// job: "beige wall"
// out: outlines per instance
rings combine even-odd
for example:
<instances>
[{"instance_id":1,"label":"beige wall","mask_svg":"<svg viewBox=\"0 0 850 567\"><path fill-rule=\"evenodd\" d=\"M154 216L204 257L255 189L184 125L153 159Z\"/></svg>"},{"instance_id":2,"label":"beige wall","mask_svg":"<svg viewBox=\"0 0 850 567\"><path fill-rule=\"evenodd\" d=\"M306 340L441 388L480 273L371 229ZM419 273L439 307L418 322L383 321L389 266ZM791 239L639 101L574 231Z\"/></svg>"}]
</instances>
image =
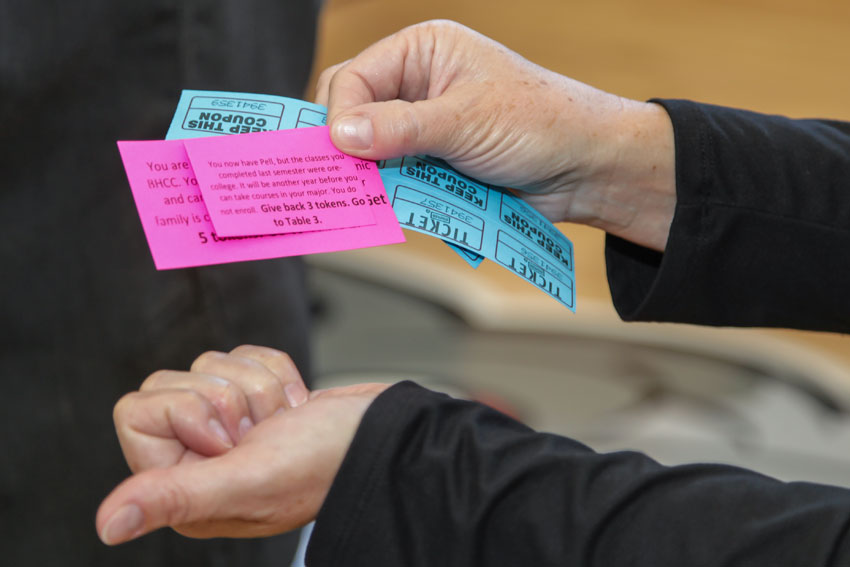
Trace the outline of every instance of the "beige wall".
<instances>
[{"instance_id":1,"label":"beige wall","mask_svg":"<svg viewBox=\"0 0 850 567\"><path fill-rule=\"evenodd\" d=\"M577 2L562 0L424 0L329 0L320 23L316 70L348 58L369 44L409 24L433 18L452 18L496 39L535 62L598 87L632 98L679 97L798 117L811 116L850 119L850 2L815 0L804 2L789 0L597 0ZM429 262L443 271L454 271L463 285L485 286L508 301L521 303L525 310L545 314L558 309L555 303L507 272L487 263L473 276L471 271L435 240L409 233L409 244L365 252L354 261L384 265L419 258L408 277L417 279L416 266ZM602 235L594 230L566 225L561 229L575 242L579 319L584 316L590 326L597 317L613 325L602 255ZM850 339L844 336L780 331L746 331L736 337L786 341L812 349L844 369L850 386ZM724 331L709 331L709 337L728 338ZM768 342L771 348L782 350L782 342ZM319 262L336 262L331 256ZM564 311L558 317L572 317Z\"/></svg>"}]
</instances>

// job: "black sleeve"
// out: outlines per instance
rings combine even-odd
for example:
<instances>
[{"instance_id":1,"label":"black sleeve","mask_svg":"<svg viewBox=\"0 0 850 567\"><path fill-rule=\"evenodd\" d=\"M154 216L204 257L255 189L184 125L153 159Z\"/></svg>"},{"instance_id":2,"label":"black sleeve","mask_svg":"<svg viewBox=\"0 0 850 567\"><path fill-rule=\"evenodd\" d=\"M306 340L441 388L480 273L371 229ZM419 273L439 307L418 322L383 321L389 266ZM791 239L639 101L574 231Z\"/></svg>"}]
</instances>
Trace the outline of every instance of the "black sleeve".
<instances>
[{"instance_id":1,"label":"black sleeve","mask_svg":"<svg viewBox=\"0 0 850 567\"><path fill-rule=\"evenodd\" d=\"M810 120L797 120L677 100L658 100L672 118L676 150L677 205L666 250L661 255L609 235L606 250L609 282L617 311L624 320L676 321L708 325L769 326L844 332L850 330L850 123Z\"/></svg>"},{"instance_id":2,"label":"black sleeve","mask_svg":"<svg viewBox=\"0 0 850 567\"><path fill-rule=\"evenodd\" d=\"M403 382L380 395L367 412L320 513L307 552L308 567L362 566L459 567L631 566L640 567L743 565L749 567L837 566L850 564L850 490L804 483L785 483L735 467L715 465L662 466L642 454L627 452L599 454L568 438L538 433L480 404L455 400Z\"/></svg>"}]
</instances>

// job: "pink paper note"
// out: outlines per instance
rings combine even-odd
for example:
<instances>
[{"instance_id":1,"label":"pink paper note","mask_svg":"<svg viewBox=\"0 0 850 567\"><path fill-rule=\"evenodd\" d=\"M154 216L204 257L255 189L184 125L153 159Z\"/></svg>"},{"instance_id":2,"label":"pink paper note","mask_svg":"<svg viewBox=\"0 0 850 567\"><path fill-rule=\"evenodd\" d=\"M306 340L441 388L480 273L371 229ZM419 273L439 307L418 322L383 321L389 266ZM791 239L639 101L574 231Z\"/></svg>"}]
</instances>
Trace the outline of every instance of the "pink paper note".
<instances>
[{"instance_id":1,"label":"pink paper note","mask_svg":"<svg viewBox=\"0 0 850 567\"><path fill-rule=\"evenodd\" d=\"M272 258L352 249L403 242L404 237L382 186L369 190L364 197L377 223L360 227L265 236L255 236L228 238L219 236L212 225L182 140L163 141L133 141L117 142L157 270Z\"/></svg>"},{"instance_id":2,"label":"pink paper note","mask_svg":"<svg viewBox=\"0 0 850 567\"><path fill-rule=\"evenodd\" d=\"M298 129L261 132L232 136L207 137L183 140L214 226L219 234L227 236L264 235L367 225L375 222L364 192L384 187L375 164L340 153L330 141L327 127Z\"/></svg>"}]
</instances>

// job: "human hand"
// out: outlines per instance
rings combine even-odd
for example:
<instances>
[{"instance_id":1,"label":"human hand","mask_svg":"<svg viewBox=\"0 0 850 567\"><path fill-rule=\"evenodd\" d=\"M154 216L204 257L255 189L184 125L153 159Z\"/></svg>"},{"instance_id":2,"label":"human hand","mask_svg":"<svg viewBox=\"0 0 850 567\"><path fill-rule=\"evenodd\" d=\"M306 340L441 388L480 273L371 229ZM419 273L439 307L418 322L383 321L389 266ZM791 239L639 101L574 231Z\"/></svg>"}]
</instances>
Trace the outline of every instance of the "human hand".
<instances>
[{"instance_id":1,"label":"human hand","mask_svg":"<svg viewBox=\"0 0 850 567\"><path fill-rule=\"evenodd\" d=\"M138 391L124 396L115 407L114 418L121 447L134 475L122 482L100 505L95 523L102 541L113 546L167 525L190 537L256 537L283 533L315 519L366 409L388 385L366 384L309 393L288 355L272 349L245 345L225 353L206 353L195 360L190 372L160 371L150 376Z\"/></svg>"},{"instance_id":2,"label":"human hand","mask_svg":"<svg viewBox=\"0 0 850 567\"><path fill-rule=\"evenodd\" d=\"M487 182L519 189L521 196L553 222L566 221L586 223L646 246L663 251L675 204L675 189L672 127L665 111L658 105L629 100L609 94L533 64L499 44L458 24L438 20L409 27L375 44L351 60L325 70L317 82L316 102L327 105L331 137L340 150L367 159L386 159L422 153L443 158L460 171Z\"/></svg>"}]
</instances>

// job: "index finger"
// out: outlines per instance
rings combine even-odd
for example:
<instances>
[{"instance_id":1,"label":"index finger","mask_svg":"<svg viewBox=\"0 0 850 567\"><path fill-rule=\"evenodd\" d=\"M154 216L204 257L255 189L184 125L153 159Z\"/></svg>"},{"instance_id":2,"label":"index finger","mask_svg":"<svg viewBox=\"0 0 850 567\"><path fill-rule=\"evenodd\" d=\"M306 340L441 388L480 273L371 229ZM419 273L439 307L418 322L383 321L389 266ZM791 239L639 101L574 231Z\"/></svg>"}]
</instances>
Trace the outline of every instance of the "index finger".
<instances>
[{"instance_id":1,"label":"index finger","mask_svg":"<svg viewBox=\"0 0 850 567\"><path fill-rule=\"evenodd\" d=\"M337 71L349 63L351 59L331 66L325 69L319 76L316 83L314 103L327 107L328 103L329 90L330 82Z\"/></svg>"},{"instance_id":2,"label":"index finger","mask_svg":"<svg viewBox=\"0 0 850 567\"><path fill-rule=\"evenodd\" d=\"M372 45L337 70L329 79L328 108L328 123L337 115L362 104L399 99L407 101L423 100L433 95L432 86L435 78L432 73L433 60L439 41L446 39L446 32L461 26L448 22L429 22L408 27Z\"/></svg>"}]
</instances>

